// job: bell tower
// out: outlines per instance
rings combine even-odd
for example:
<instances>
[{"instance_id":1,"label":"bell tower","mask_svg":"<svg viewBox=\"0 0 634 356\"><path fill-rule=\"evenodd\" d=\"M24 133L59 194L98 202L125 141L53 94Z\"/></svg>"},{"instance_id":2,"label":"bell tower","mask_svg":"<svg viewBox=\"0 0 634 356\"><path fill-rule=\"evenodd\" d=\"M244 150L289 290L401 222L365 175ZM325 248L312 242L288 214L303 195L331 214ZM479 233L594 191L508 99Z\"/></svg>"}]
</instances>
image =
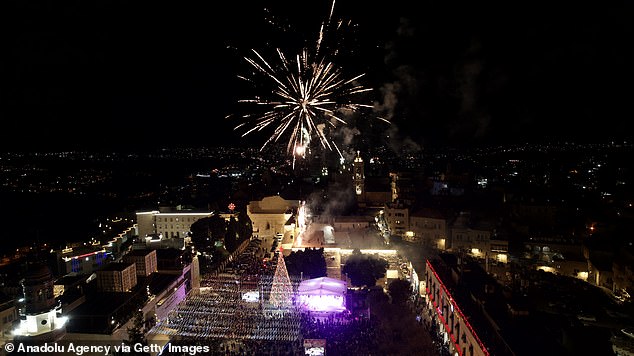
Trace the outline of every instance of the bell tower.
<instances>
[{"instance_id":1,"label":"bell tower","mask_svg":"<svg viewBox=\"0 0 634 356\"><path fill-rule=\"evenodd\" d=\"M354 189L357 199L359 203L365 202L365 189L364 182L365 184L364 164L363 160L360 155L360 151L357 151L357 154L353 162L353 183Z\"/></svg>"}]
</instances>

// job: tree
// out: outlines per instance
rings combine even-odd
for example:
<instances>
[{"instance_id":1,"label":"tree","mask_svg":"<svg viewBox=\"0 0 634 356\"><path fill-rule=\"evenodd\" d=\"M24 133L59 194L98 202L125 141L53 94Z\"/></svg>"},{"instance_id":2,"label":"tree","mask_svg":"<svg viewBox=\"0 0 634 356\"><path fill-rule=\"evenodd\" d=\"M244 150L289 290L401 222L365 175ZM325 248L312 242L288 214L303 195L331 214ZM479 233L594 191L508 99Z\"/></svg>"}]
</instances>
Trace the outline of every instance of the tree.
<instances>
[{"instance_id":1,"label":"tree","mask_svg":"<svg viewBox=\"0 0 634 356\"><path fill-rule=\"evenodd\" d=\"M303 251L301 250L292 252L289 256L285 257L286 266L289 274L298 276L303 274L303 278L317 278L327 276L327 268L325 259L323 253L323 248L308 248Z\"/></svg>"},{"instance_id":2,"label":"tree","mask_svg":"<svg viewBox=\"0 0 634 356\"><path fill-rule=\"evenodd\" d=\"M214 240L223 240L226 234L227 228L227 224L224 219L219 214L215 214L210 217L210 229L211 235Z\"/></svg>"},{"instance_id":3,"label":"tree","mask_svg":"<svg viewBox=\"0 0 634 356\"><path fill-rule=\"evenodd\" d=\"M342 270L343 273L347 275L350 280L352 285L360 287L365 286L370 287L375 285L377 280L385 276L389 264L386 260L374 255L361 254L357 249L348 258Z\"/></svg>"},{"instance_id":4,"label":"tree","mask_svg":"<svg viewBox=\"0 0 634 356\"><path fill-rule=\"evenodd\" d=\"M290 307L292 303L293 289L286 267L284 258L281 252L278 255L278 261L275 273L273 279L269 299L269 303L273 306L278 308L282 307L285 308Z\"/></svg>"},{"instance_id":5,"label":"tree","mask_svg":"<svg viewBox=\"0 0 634 356\"><path fill-rule=\"evenodd\" d=\"M237 221L234 216L231 216L228 223L227 222L227 227L224 240L225 242L225 246L228 251L232 252L236 250L240 243L238 239L238 225Z\"/></svg>"},{"instance_id":6,"label":"tree","mask_svg":"<svg viewBox=\"0 0 634 356\"><path fill-rule=\"evenodd\" d=\"M191 225L191 239L192 243L196 249L200 251L204 251L208 252L213 250L215 245L215 241L212 237L211 230L211 219L207 217L198 220Z\"/></svg>"},{"instance_id":7,"label":"tree","mask_svg":"<svg viewBox=\"0 0 634 356\"><path fill-rule=\"evenodd\" d=\"M215 242L224 239L227 229L227 227L224 219L215 213L212 216L199 219L191 225L191 234L192 242L196 248L201 251L209 251L214 249Z\"/></svg>"},{"instance_id":8,"label":"tree","mask_svg":"<svg viewBox=\"0 0 634 356\"><path fill-rule=\"evenodd\" d=\"M238 220L239 222L237 231L240 241L244 241L252 237L253 229L252 222L246 211L242 211L239 213Z\"/></svg>"},{"instance_id":9,"label":"tree","mask_svg":"<svg viewBox=\"0 0 634 356\"><path fill-rule=\"evenodd\" d=\"M388 292L392 300L392 304L402 304L408 299L411 294L411 284L406 280L400 278L390 282L388 286Z\"/></svg>"},{"instance_id":10,"label":"tree","mask_svg":"<svg viewBox=\"0 0 634 356\"><path fill-rule=\"evenodd\" d=\"M318 248L320 249L313 248L315 249L309 249L305 251L306 255L306 260L305 267L303 270L304 275L310 278L317 278L327 276L327 267L324 255L323 256L324 248Z\"/></svg>"},{"instance_id":11,"label":"tree","mask_svg":"<svg viewBox=\"0 0 634 356\"><path fill-rule=\"evenodd\" d=\"M211 263L212 260L219 261L223 259L228 254L223 246L216 247L216 243L224 240L227 229L225 221L221 216L215 214L210 217L201 218L192 224L191 228L191 237L192 243L197 250L204 253L200 258L200 266L203 271L207 269Z\"/></svg>"},{"instance_id":12,"label":"tree","mask_svg":"<svg viewBox=\"0 0 634 356\"><path fill-rule=\"evenodd\" d=\"M146 346L147 342L145 335L143 314L141 310L138 310L134 312L132 319L132 326L127 328L128 336L127 344L134 350L134 345L138 344ZM135 351L130 354L137 355L149 355L149 353L139 352Z\"/></svg>"}]
</instances>

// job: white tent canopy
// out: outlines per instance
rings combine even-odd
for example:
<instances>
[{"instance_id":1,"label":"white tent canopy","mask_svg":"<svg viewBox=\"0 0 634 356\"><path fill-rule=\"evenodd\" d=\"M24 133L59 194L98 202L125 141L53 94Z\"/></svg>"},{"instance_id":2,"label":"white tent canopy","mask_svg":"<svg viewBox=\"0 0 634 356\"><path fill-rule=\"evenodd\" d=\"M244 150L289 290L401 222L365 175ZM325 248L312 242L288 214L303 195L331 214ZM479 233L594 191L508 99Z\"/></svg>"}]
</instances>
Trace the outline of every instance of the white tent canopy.
<instances>
[{"instance_id":1,"label":"white tent canopy","mask_svg":"<svg viewBox=\"0 0 634 356\"><path fill-rule=\"evenodd\" d=\"M340 312L345 310L345 296L347 289L347 283L341 280L327 277L318 278L302 281L298 288L298 300L300 305L309 310L324 312Z\"/></svg>"},{"instance_id":2,"label":"white tent canopy","mask_svg":"<svg viewBox=\"0 0 634 356\"><path fill-rule=\"evenodd\" d=\"M303 295L338 295L342 296L346 293L347 289L347 283L341 280L327 277L322 277L313 279L306 280L301 282L298 288L298 294Z\"/></svg>"}]
</instances>

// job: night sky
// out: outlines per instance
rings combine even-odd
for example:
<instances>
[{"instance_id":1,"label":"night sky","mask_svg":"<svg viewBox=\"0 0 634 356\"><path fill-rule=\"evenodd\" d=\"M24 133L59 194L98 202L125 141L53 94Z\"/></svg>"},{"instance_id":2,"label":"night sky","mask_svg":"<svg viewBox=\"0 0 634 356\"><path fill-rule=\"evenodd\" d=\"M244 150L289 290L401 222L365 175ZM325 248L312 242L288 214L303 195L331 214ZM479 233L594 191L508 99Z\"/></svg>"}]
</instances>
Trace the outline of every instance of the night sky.
<instances>
[{"instance_id":1,"label":"night sky","mask_svg":"<svg viewBox=\"0 0 634 356\"><path fill-rule=\"evenodd\" d=\"M369 98L376 106L362 116L372 124L359 126L364 134L387 133L394 142L422 145L430 143L507 143L550 140L599 141L630 138L629 121L634 118L632 106L634 95L634 6L629 2L553 5L547 2L518 2L394 1L375 3L338 0L332 18L350 21L349 31L342 32L339 65L353 75L365 71L364 85L374 89ZM231 129L235 125L224 117L242 110L235 102L244 95L244 83L236 78L248 68L242 58L252 48L267 53L277 47L291 52L315 40L321 21L327 18L331 1L293 2L227 2L101 1L2 1L2 54L0 58L0 144L3 149L40 149L235 144L239 136ZM390 118L394 123L388 126L373 122L376 116Z\"/></svg>"}]
</instances>

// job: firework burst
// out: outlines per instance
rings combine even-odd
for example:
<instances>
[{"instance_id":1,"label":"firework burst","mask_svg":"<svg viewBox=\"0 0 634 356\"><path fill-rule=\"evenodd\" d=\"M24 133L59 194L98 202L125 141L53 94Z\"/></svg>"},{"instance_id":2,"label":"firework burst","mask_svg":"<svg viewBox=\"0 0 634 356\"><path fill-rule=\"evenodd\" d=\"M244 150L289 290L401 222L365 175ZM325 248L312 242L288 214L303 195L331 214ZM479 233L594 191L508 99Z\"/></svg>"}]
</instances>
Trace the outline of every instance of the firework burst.
<instances>
[{"instance_id":1,"label":"firework burst","mask_svg":"<svg viewBox=\"0 0 634 356\"><path fill-rule=\"evenodd\" d=\"M288 138L287 151L294 156L299 152L303 153L310 143L312 138L317 138L322 147L330 149L337 148L335 141L329 137L329 132L340 125L346 125L343 114L363 108L372 108L372 105L355 102L355 95L372 90L363 86L357 81L365 75L361 74L350 77L345 76L342 69L330 60L328 55L324 55L322 43L327 30L330 26L334 5L333 1L327 22L322 23L313 53L305 47L300 53L289 58L278 48L272 62L268 60L256 50L252 50L251 55L244 58L252 69L252 76L238 76L242 79L256 86L261 85L260 79L264 79L272 86L267 95L238 100L242 103L252 104L261 109L256 113L241 115L242 123L236 126L235 130L244 130L242 137L265 130L271 130L272 134L265 141L261 149L265 148L268 144ZM340 50L335 48L333 54Z\"/></svg>"}]
</instances>

